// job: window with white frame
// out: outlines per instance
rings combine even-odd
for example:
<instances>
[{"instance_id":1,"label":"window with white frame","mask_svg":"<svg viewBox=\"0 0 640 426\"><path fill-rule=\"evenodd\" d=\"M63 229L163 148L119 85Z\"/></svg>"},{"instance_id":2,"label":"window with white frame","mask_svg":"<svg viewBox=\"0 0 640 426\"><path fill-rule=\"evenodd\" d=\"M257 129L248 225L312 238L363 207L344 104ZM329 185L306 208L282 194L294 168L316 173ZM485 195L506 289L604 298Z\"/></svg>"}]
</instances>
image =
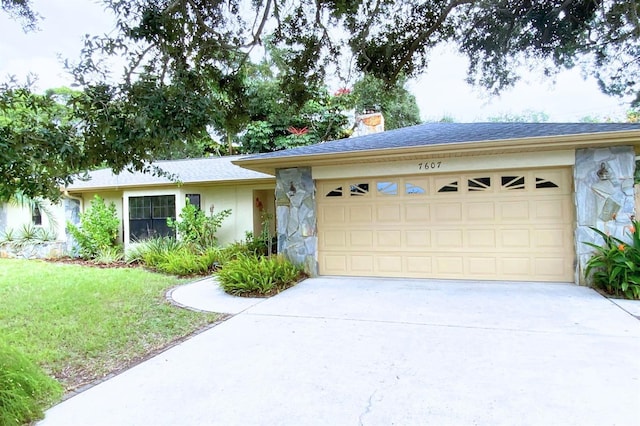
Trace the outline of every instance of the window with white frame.
<instances>
[{"instance_id":1,"label":"window with white frame","mask_svg":"<svg viewBox=\"0 0 640 426\"><path fill-rule=\"evenodd\" d=\"M151 196L129 197L129 232L130 240L137 241L159 236L175 236L174 230L168 227L167 222L167 218L176 219L176 214L175 195L163 195L161 196Z\"/></svg>"}]
</instances>

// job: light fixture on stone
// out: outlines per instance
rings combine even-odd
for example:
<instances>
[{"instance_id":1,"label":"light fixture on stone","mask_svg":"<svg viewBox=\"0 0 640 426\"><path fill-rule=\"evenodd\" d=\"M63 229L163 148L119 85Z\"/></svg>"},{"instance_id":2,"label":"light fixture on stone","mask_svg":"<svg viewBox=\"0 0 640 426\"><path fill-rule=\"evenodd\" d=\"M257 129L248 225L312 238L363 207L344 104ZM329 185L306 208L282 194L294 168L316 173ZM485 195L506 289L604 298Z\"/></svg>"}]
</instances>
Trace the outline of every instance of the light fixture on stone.
<instances>
[{"instance_id":1,"label":"light fixture on stone","mask_svg":"<svg viewBox=\"0 0 640 426\"><path fill-rule=\"evenodd\" d=\"M600 181L610 180L611 176L609 171L606 165L606 163L602 162L599 169L596 173Z\"/></svg>"}]
</instances>

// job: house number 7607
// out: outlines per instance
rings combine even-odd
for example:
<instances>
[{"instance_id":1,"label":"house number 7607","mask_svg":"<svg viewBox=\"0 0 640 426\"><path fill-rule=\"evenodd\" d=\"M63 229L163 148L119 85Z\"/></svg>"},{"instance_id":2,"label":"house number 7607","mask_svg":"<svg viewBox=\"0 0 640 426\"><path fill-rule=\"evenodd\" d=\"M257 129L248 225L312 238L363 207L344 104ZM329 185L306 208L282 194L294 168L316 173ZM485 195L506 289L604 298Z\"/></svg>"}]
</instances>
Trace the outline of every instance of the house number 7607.
<instances>
[{"instance_id":1,"label":"house number 7607","mask_svg":"<svg viewBox=\"0 0 640 426\"><path fill-rule=\"evenodd\" d=\"M426 171L427 170L431 170L440 168L442 163L443 162L440 161L436 162L428 162L418 163L418 169Z\"/></svg>"}]
</instances>

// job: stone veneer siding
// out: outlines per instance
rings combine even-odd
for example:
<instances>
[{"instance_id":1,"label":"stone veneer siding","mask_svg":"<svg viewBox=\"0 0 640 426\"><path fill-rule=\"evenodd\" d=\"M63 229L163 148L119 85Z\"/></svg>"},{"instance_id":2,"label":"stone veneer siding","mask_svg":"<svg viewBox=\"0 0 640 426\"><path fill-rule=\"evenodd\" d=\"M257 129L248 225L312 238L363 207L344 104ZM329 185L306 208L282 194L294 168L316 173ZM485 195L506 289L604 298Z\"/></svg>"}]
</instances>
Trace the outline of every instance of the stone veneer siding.
<instances>
[{"instance_id":1,"label":"stone veneer siding","mask_svg":"<svg viewBox=\"0 0 640 426\"><path fill-rule=\"evenodd\" d=\"M295 264L303 266L306 273L312 276L318 276L317 253L317 230L315 188L311 173L311 168L306 167L302 168L277 169L276 174L276 210L278 245L278 251Z\"/></svg>"},{"instance_id":2,"label":"stone veneer siding","mask_svg":"<svg viewBox=\"0 0 640 426\"><path fill-rule=\"evenodd\" d=\"M590 284L583 275L586 263L592 255L593 249L583 242L591 242L597 244L602 244L602 238L589 228L594 227L623 240L628 240L628 227L635 212L634 188L635 155L633 147L622 146L618 147L591 149L576 150L576 161L574 169L575 191L575 198L577 221L575 240L578 265L576 269L576 283L583 284ZM602 179L597 175L603 164L606 171Z\"/></svg>"}]
</instances>

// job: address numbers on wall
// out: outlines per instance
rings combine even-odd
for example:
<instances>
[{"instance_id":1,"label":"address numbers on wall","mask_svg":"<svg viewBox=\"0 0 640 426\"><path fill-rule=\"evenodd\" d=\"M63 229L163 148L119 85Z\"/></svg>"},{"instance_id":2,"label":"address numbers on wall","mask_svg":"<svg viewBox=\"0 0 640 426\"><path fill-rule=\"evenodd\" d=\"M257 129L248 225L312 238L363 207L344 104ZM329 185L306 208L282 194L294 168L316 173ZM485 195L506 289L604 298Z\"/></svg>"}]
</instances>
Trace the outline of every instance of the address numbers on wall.
<instances>
[{"instance_id":1,"label":"address numbers on wall","mask_svg":"<svg viewBox=\"0 0 640 426\"><path fill-rule=\"evenodd\" d=\"M435 170L439 169L442 165L442 161L424 161L426 162L422 162L418 163L418 170L423 171L428 171Z\"/></svg>"}]
</instances>

